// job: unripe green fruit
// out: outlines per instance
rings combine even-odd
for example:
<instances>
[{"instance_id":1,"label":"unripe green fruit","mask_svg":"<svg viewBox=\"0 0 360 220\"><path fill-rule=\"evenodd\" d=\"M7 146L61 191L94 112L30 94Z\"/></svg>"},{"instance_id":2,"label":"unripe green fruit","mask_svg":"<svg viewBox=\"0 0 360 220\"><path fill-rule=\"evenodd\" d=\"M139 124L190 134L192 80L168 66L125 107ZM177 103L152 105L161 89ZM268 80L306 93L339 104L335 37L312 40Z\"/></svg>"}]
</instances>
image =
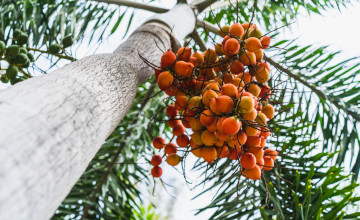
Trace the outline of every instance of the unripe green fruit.
<instances>
[{"instance_id":1,"label":"unripe green fruit","mask_svg":"<svg viewBox=\"0 0 360 220\"><path fill-rule=\"evenodd\" d=\"M0 80L0 81L4 83L8 83L9 81L8 77L4 74L5 75L1 75Z\"/></svg>"},{"instance_id":2,"label":"unripe green fruit","mask_svg":"<svg viewBox=\"0 0 360 220\"><path fill-rule=\"evenodd\" d=\"M16 77L18 72L18 67L15 65L10 65L6 71L6 76L11 80L9 81L13 81Z\"/></svg>"},{"instance_id":3,"label":"unripe green fruit","mask_svg":"<svg viewBox=\"0 0 360 220\"><path fill-rule=\"evenodd\" d=\"M21 53L15 57L14 62L15 64L19 64L24 65L28 60L29 62L29 60L26 54L22 53Z\"/></svg>"},{"instance_id":4,"label":"unripe green fruit","mask_svg":"<svg viewBox=\"0 0 360 220\"><path fill-rule=\"evenodd\" d=\"M13 33L13 39L16 40L19 38L22 33L22 31L18 29L15 29Z\"/></svg>"},{"instance_id":5,"label":"unripe green fruit","mask_svg":"<svg viewBox=\"0 0 360 220\"><path fill-rule=\"evenodd\" d=\"M20 47L20 49L19 53L27 54L28 52L26 48L24 47Z\"/></svg>"},{"instance_id":6,"label":"unripe green fruit","mask_svg":"<svg viewBox=\"0 0 360 220\"><path fill-rule=\"evenodd\" d=\"M249 34L249 39L250 37L261 38L262 36L262 35L261 31L257 29L254 29L250 31Z\"/></svg>"},{"instance_id":7,"label":"unripe green fruit","mask_svg":"<svg viewBox=\"0 0 360 220\"><path fill-rule=\"evenodd\" d=\"M9 46L6 50L6 55L11 56L9 57L14 57L18 55L20 50L18 45L13 45Z\"/></svg>"},{"instance_id":8,"label":"unripe green fruit","mask_svg":"<svg viewBox=\"0 0 360 220\"><path fill-rule=\"evenodd\" d=\"M30 61L28 58L23 66L22 64L23 69L24 68L28 68L30 65Z\"/></svg>"},{"instance_id":9,"label":"unripe green fruit","mask_svg":"<svg viewBox=\"0 0 360 220\"><path fill-rule=\"evenodd\" d=\"M34 62L34 58L33 54L32 54L28 52L27 55L27 56L30 61L30 62Z\"/></svg>"},{"instance_id":10,"label":"unripe green fruit","mask_svg":"<svg viewBox=\"0 0 360 220\"><path fill-rule=\"evenodd\" d=\"M22 33L19 37L17 41L19 45L22 45L27 43L28 39L28 35L24 33Z\"/></svg>"},{"instance_id":11,"label":"unripe green fruit","mask_svg":"<svg viewBox=\"0 0 360 220\"><path fill-rule=\"evenodd\" d=\"M2 54L5 50L6 46L4 42L2 41L0 41L0 54Z\"/></svg>"},{"instance_id":12,"label":"unripe green fruit","mask_svg":"<svg viewBox=\"0 0 360 220\"><path fill-rule=\"evenodd\" d=\"M62 40L62 44L64 48L70 47L73 43L74 40L73 37L71 35L64 37Z\"/></svg>"},{"instance_id":13,"label":"unripe green fruit","mask_svg":"<svg viewBox=\"0 0 360 220\"><path fill-rule=\"evenodd\" d=\"M49 48L49 51L54 54L56 54L60 52L61 46L58 44L51 44Z\"/></svg>"}]
</instances>

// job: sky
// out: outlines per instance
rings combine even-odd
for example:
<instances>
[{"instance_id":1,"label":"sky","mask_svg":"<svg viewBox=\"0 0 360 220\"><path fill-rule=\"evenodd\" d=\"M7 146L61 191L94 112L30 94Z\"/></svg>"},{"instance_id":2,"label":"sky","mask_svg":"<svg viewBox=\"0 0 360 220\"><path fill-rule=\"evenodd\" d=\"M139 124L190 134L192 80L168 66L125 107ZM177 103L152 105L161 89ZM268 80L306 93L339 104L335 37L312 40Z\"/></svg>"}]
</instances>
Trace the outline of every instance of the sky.
<instances>
[{"instance_id":1,"label":"sky","mask_svg":"<svg viewBox=\"0 0 360 220\"><path fill-rule=\"evenodd\" d=\"M332 52L342 50L339 60L360 56L360 43L358 41L360 34L360 30L358 22L360 21L360 2L355 2L347 8L342 8L340 13L337 9L331 9L319 15L309 15L303 12L299 15L296 23L291 26L291 30L283 30L277 39L283 37L287 39L298 38L298 43L305 45L311 44L319 46L329 45L328 49ZM203 190L201 186L194 190L190 190L184 180L183 176L177 172L171 167L163 164L164 173L163 177L165 182L176 187L166 187L170 194L176 196L176 201L164 190L156 191L156 197L150 197L151 201L158 205L157 213L161 210L161 215L164 216L170 214L174 220L186 219L191 220L200 220L207 219L211 214L211 212L205 212L199 215L195 216L194 215L196 209L203 207L211 201L211 193L192 201L193 197ZM115 34L104 41L98 49L93 45L88 46L84 44L77 50L77 57L79 58L96 53L111 53L114 49L114 45L118 44L126 28L126 24L121 24L120 28ZM143 23L153 13L137 10L129 33L130 33ZM173 4L174 0L162 0L155 4L170 8ZM196 182L198 173L191 172L187 169L188 178ZM169 207L173 206L173 213L168 213ZM194 162L195 158L191 154L190 163ZM161 190L161 183L158 182L156 188ZM150 188L141 186L145 192Z\"/></svg>"}]
</instances>

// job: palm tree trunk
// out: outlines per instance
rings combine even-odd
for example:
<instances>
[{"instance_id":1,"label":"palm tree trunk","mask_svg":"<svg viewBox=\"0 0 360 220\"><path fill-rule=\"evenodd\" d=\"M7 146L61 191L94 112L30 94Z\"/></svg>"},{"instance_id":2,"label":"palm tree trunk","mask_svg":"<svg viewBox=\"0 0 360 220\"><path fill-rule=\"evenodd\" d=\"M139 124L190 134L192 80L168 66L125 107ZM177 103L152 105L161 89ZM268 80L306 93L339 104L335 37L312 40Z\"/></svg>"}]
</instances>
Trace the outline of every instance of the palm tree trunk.
<instances>
[{"instance_id":1,"label":"palm tree trunk","mask_svg":"<svg viewBox=\"0 0 360 220\"><path fill-rule=\"evenodd\" d=\"M175 37L184 36L191 33L195 24L195 17L191 8L185 4L179 4L173 9L152 21L140 26L113 54L100 54L87 57L66 66L50 74L33 78L20 83L0 93L0 210L0 219L49 219L76 182L105 140L117 126L128 110L131 105L137 90L137 85L153 74L154 70L144 63L140 58L139 53L152 63L158 63L163 51L171 49L176 41L171 37L171 33L176 33ZM186 17L191 23L180 19L174 21L173 17ZM176 23L166 23L167 20Z\"/></svg>"}]
</instances>

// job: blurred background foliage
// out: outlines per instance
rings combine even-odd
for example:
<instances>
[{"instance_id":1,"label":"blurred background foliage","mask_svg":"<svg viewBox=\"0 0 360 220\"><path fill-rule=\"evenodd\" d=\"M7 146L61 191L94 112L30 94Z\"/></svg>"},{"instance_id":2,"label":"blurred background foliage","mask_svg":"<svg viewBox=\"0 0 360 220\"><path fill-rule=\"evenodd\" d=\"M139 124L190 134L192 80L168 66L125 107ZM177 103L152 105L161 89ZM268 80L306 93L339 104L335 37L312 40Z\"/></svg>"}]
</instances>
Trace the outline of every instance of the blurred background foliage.
<instances>
[{"instance_id":1,"label":"blurred background foliage","mask_svg":"<svg viewBox=\"0 0 360 220\"><path fill-rule=\"evenodd\" d=\"M359 136L358 132L360 119L359 62L358 58L339 61L340 52L329 53L326 46L298 45L296 39L278 39L275 31L269 34L274 35L273 47L266 54L273 70L271 84L275 91L272 101L280 113L269 123L274 134L267 142L281 153L275 170L265 175L264 181L250 182L239 179L239 175L230 171L236 168L236 164L218 163L209 167L200 161L195 164L195 168L203 172L201 186L206 181L204 192L211 191L219 192L198 212L213 211L212 219L237 219L241 218L286 219L354 219L360 216L357 205L360 198L355 189L359 189L356 181L360 169ZM168 135L169 128L166 123L154 122L151 127L147 127L153 115L157 114L158 118L166 118L162 109L166 104L163 93L159 94L152 78L139 87L134 103L127 115L99 151L82 176L54 215L52 219L156 219L160 217L153 206L144 207L144 200L138 187L140 182L150 185L153 180L150 176L147 158L153 153L150 136ZM0 39L7 47L16 43L12 37L16 28L28 35L29 39L24 46L35 55L35 61L23 70L31 76L47 73L52 67L72 61L76 56L76 47L82 44L94 44L101 46L101 41L120 30L120 24L126 23L125 36L133 23L133 17L139 15L131 8L84 0L2 0L0 10ZM238 20L242 22L249 21L253 12L255 21L264 28L263 32L274 30L295 22L299 11L305 11L309 14L320 14L330 8L339 8L349 6L351 2L344 0L318 0L296 1L270 0L257 3L254 11L254 1L209 1L212 5L204 10L198 17L216 25L230 24ZM54 43L61 44L65 36L72 36L76 44L68 49L64 48L58 53L49 53L50 45ZM196 29L209 47L213 44L212 39L220 40L216 35L202 28ZM3 76L9 65L2 58L0 71Z\"/></svg>"}]
</instances>

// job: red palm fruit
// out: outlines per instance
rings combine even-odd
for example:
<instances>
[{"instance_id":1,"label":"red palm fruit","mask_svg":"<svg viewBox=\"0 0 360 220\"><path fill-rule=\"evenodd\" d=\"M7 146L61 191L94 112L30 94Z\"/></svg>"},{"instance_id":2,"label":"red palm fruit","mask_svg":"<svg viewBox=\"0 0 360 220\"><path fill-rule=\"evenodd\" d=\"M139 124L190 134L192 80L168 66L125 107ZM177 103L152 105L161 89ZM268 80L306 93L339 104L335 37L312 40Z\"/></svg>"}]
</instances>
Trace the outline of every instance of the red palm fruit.
<instances>
[{"instance_id":1,"label":"red palm fruit","mask_svg":"<svg viewBox=\"0 0 360 220\"><path fill-rule=\"evenodd\" d=\"M247 169L251 169L255 167L256 165L256 160L255 156L251 153L246 153L242 155L240 159L240 163L243 168Z\"/></svg>"},{"instance_id":2,"label":"red palm fruit","mask_svg":"<svg viewBox=\"0 0 360 220\"><path fill-rule=\"evenodd\" d=\"M192 147L196 147L197 146L194 142L192 138L191 138L189 142L190 146Z\"/></svg>"},{"instance_id":3,"label":"red palm fruit","mask_svg":"<svg viewBox=\"0 0 360 220\"><path fill-rule=\"evenodd\" d=\"M225 117L220 117L222 118L218 118L217 124L217 128L218 132L222 133L223 135L222 126L223 121L227 118Z\"/></svg>"},{"instance_id":4,"label":"red palm fruit","mask_svg":"<svg viewBox=\"0 0 360 220\"><path fill-rule=\"evenodd\" d=\"M186 96L177 96L175 103L175 109L179 111L183 111L187 108L188 104L188 98L187 100Z\"/></svg>"},{"instance_id":5,"label":"red palm fruit","mask_svg":"<svg viewBox=\"0 0 360 220\"><path fill-rule=\"evenodd\" d=\"M244 72L246 73L241 73L236 77L239 78L247 84L253 81L254 81L254 77L248 72Z\"/></svg>"},{"instance_id":6,"label":"red palm fruit","mask_svg":"<svg viewBox=\"0 0 360 220\"><path fill-rule=\"evenodd\" d=\"M190 121L197 113L196 111L192 110L188 110L184 112L183 115L183 120L188 121L186 122L190 122Z\"/></svg>"},{"instance_id":7,"label":"red palm fruit","mask_svg":"<svg viewBox=\"0 0 360 220\"><path fill-rule=\"evenodd\" d=\"M270 44L271 38L267 36L263 36L262 40L261 41L262 47L263 49L267 49L268 48Z\"/></svg>"},{"instance_id":8,"label":"red palm fruit","mask_svg":"<svg viewBox=\"0 0 360 220\"><path fill-rule=\"evenodd\" d=\"M251 111L254 107L254 99L252 97L248 96L242 96L238 103L238 107L240 108L240 113L247 113Z\"/></svg>"},{"instance_id":9,"label":"red palm fruit","mask_svg":"<svg viewBox=\"0 0 360 220\"><path fill-rule=\"evenodd\" d=\"M210 105L210 100L214 98L217 98L218 96L217 92L216 92L213 90L206 90L204 94L203 95L202 101L204 105L209 107Z\"/></svg>"},{"instance_id":10,"label":"red palm fruit","mask_svg":"<svg viewBox=\"0 0 360 220\"><path fill-rule=\"evenodd\" d=\"M161 167L157 166L155 166L151 169L151 173L154 178L157 178L161 176L162 175L162 171Z\"/></svg>"},{"instance_id":11,"label":"red palm fruit","mask_svg":"<svg viewBox=\"0 0 360 220\"><path fill-rule=\"evenodd\" d=\"M181 160L180 155L179 157L176 153L172 153L168 155L166 159L166 161L169 165L174 166L178 165L179 164Z\"/></svg>"},{"instance_id":12,"label":"red palm fruit","mask_svg":"<svg viewBox=\"0 0 360 220\"><path fill-rule=\"evenodd\" d=\"M248 88L248 92L255 96L256 97L258 97L259 93L260 95L261 89L261 88L255 84L250 84L250 86Z\"/></svg>"},{"instance_id":13,"label":"red palm fruit","mask_svg":"<svg viewBox=\"0 0 360 220\"><path fill-rule=\"evenodd\" d=\"M175 109L175 105L173 104L169 105L166 109L166 112L169 117L175 117L178 113L179 112Z\"/></svg>"},{"instance_id":14,"label":"red palm fruit","mask_svg":"<svg viewBox=\"0 0 360 220\"><path fill-rule=\"evenodd\" d=\"M195 131L194 133L190 135L191 137L191 141L192 139L194 143L199 146L203 145L201 138L201 136L202 132L200 131Z\"/></svg>"},{"instance_id":15,"label":"red palm fruit","mask_svg":"<svg viewBox=\"0 0 360 220\"><path fill-rule=\"evenodd\" d=\"M192 118L190 121L190 125L192 130L195 131L200 131L204 129L204 126L201 122L199 118Z\"/></svg>"},{"instance_id":16,"label":"red palm fruit","mask_svg":"<svg viewBox=\"0 0 360 220\"><path fill-rule=\"evenodd\" d=\"M267 171L271 170L274 166L274 160L269 156L264 156L263 161L264 159L264 165L263 170Z\"/></svg>"},{"instance_id":17,"label":"red palm fruit","mask_svg":"<svg viewBox=\"0 0 360 220\"><path fill-rule=\"evenodd\" d=\"M270 156L273 160L274 161L275 161L278 154L278 152L274 150L270 149L265 149L264 152L264 156Z\"/></svg>"},{"instance_id":18,"label":"red palm fruit","mask_svg":"<svg viewBox=\"0 0 360 220\"><path fill-rule=\"evenodd\" d=\"M216 119L213 124L212 124L208 126L206 126L207 130L211 132L216 132L217 130L217 122L216 124L217 120L217 117Z\"/></svg>"},{"instance_id":19,"label":"red palm fruit","mask_svg":"<svg viewBox=\"0 0 360 220\"><path fill-rule=\"evenodd\" d=\"M201 158L201 155L202 147L200 146L195 145L197 146L191 146L191 151L196 157Z\"/></svg>"},{"instance_id":20,"label":"red palm fruit","mask_svg":"<svg viewBox=\"0 0 360 220\"><path fill-rule=\"evenodd\" d=\"M176 54L176 57L178 57L178 59L184 61L188 62L190 60L191 54L191 48L185 47L181 47Z\"/></svg>"},{"instance_id":21,"label":"red palm fruit","mask_svg":"<svg viewBox=\"0 0 360 220\"><path fill-rule=\"evenodd\" d=\"M258 160L262 158L263 158L264 154L263 148L259 146L252 146L250 147L249 147L247 152L250 153L251 153L255 156L256 160Z\"/></svg>"},{"instance_id":22,"label":"red palm fruit","mask_svg":"<svg viewBox=\"0 0 360 220\"><path fill-rule=\"evenodd\" d=\"M260 145L263 149L264 148L266 144L266 138L265 138L261 136L260 137L261 140Z\"/></svg>"},{"instance_id":23,"label":"red palm fruit","mask_svg":"<svg viewBox=\"0 0 360 220\"><path fill-rule=\"evenodd\" d=\"M224 72L223 78L223 82L226 83L230 83L231 81L234 77L234 75L227 72L225 74Z\"/></svg>"},{"instance_id":24,"label":"red palm fruit","mask_svg":"<svg viewBox=\"0 0 360 220\"><path fill-rule=\"evenodd\" d=\"M241 122L240 122L234 118L233 117L229 117L224 120L222 124L222 133L225 135L229 135L229 136L237 134L240 129L241 125Z\"/></svg>"},{"instance_id":25,"label":"red palm fruit","mask_svg":"<svg viewBox=\"0 0 360 220\"><path fill-rule=\"evenodd\" d=\"M231 111L233 107L233 101L229 96L225 95L218 96L220 97L215 98L216 102L216 108L219 112L223 113L227 113Z\"/></svg>"},{"instance_id":26,"label":"red palm fruit","mask_svg":"<svg viewBox=\"0 0 360 220\"><path fill-rule=\"evenodd\" d=\"M198 52L194 52L191 57L192 57L196 58L198 65L200 65L204 63L204 55L203 54Z\"/></svg>"},{"instance_id":27,"label":"red palm fruit","mask_svg":"<svg viewBox=\"0 0 360 220\"><path fill-rule=\"evenodd\" d=\"M235 60L232 65L231 64L230 71L234 74L238 74L244 71L244 64L238 60Z\"/></svg>"},{"instance_id":28,"label":"red palm fruit","mask_svg":"<svg viewBox=\"0 0 360 220\"><path fill-rule=\"evenodd\" d=\"M204 63L215 63L215 62L217 59L217 55L215 50L211 49L207 49L204 53Z\"/></svg>"},{"instance_id":29,"label":"red palm fruit","mask_svg":"<svg viewBox=\"0 0 360 220\"><path fill-rule=\"evenodd\" d=\"M211 163L215 160L217 156L217 152L215 148L216 147L204 147L203 149L202 147L201 153L201 157L206 161L209 163Z\"/></svg>"},{"instance_id":30,"label":"red palm fruit","mask_svg":"<svg viewBox=\"0 0 360 220\"><path fill-rule=\"evenodd\" d=\"M177 75L189 78L191 77L192 72L194 65L191 63L182 61L178 61L175 63L174 70Z\"/></svg>"},{"instance_id":31,"label":"red palm fruit","mask_svg":"<svg viewBox=\"0 0 360 220\"><path fill-rule=\"evenodd\" d=\"M190 141L189 142L189 137L185 134L179 134L181 135L177 136L176 142L179 147L186 147L188 146Z\"/></svg>"},{"instance_id":32,"label":"red palm fruit","mask_svg":"<svg viewBox=\"0 0 360 220\"><path fill-rule=\"evenodd\" d=\"M240 24L236 23L235 23L231 25L229 31L231 34L239 38L240 37L244 35L244 29Z\"/></svg>"},{"instance_id":33,"label":"red palm fruit","mask_svg":"<svg viewBox=\"0 0 360 220\"><path fill-rule=\"evenodd\" d=\"M155 137L152 142L154 147L157 149L161 149L165 147L165 140L161 137L157 136L159 137Z\"/></svg>"},{"instance_id":34,"label":"red palm fruit","mask_svg":"<svg viewBox=\"0 0 360 220\"><path fill-rule=\"evenodd\" d=\"M174 79L171 73L167 71L165 72L160 73L157 81L158 83L158 85L161 90L165 90L171 86L173 82L173 78Z\"/></svg>"},{"instance_id":35,"label":"red palm fruit","mask_svg":"<svg viewBox=\"0 0 360 220\"><path fill-rule=\"evenodd\" d=\"M158 76L159 76L162 71L163 73L163 69L159 68L155 70L155 79L158 80Z\"/></svg>"},{"instance_id":36,"label":"red palm fruit","mask_svg":"<svg viewBox=\"0 0 360 220\"><path fill-rule=\"evenodd\" d=\"M182 123L185 128L191 128L189 121L187 121L183 119L182 118Z\"/></svg>"},{"instance_id":37,"label":"red palm fruit","mask_svg":"<svg viewBox=\"0 0 360 220\"><path fill-rule=\"evenodd\" d=\"M256 161L257 167L258 165L260 169L263 169L264 165L264 159L262 158Z\"/></svg>"},{"instance_id":38,"label":"red palm fruit","mask_svg":"<svg viewBox=\"0 0 360 220\"><path fill-rule=\"evenodd\" d=\"M257 111L254 109L251 110L251 111L247 113L243 113L242 116L243 119L246 120L254 121L256 119L257 115Z\"/></svg>"},{"instance_id":39,"label":"red palm fruit","mask_svg":"<svg viewBox=\"0 0 360 220\"><path fill-rule=\"evenodd\" d=\"M243 148L239 147L236 147L238 148L234 148L230 150L229 158L232 160L239 160L241 158L242 154L241 149Z\"/></svg>"},{"instance_id":40,"label":"red palm fruit","mask_svg":"<svg viewBox=\"0 0 360 220\"><path fill-rule=\"evenodd\" d=\"M274 108L271 104L267 104L269 105L264 106L261 111L268 119L272 119L274 115Z\"/></svg>"},{"instance_id":41,"label":"red palm fruit","mask_svg":"<svg viewBox=\"0 0 360 220\"><path fill-rule=\"evenodd\" d=\"M151 164L155 166L156 166L160 165L162 161L162 157L159 155L153 155L151 160Z\"/></svg>"},{"instance_id":42,"label":"red palm fruit","mask_svg":"<svg viewBox=\"0 0 360 220\"><path fill-rule=\"evenodd\" d=\"M269 99L271 94L271 90L269 86L265 85L262 85L261 92L260 90L259 98L268 100Z\"/></svg>"},{"instance_id":43,"label":"red palm fruit","mask_svg":"<svg viewBox=\"0 0 360 220\"><path fill-rule=\"evenodd\" d=\"M161 65L166 66L164 67L168 67L172 66L176 59L176 55L170 50L167 50L161 57Z\"/></svg>"},{"instance_id":44,"label":"red palm fruit","mask_svg":"<svg viewBox=\"0 0 360 220\"><path fill-rule=\"evenodd\" d=\"M246 50L253 52L255 52L261 49L262 46L260 41L259 39L254 37L252 37L248 38L245 42L245 46Z\"/></svg>"},{"instance_id":45,"label":"red palm fruit","mask_svg":"<svg viewBox=\"0 0 360 220\"><path fill-rule=\"evenodd\" d=\"M220 158L225 158L229 157L230 152L227 146L225 145L221 146L223 147L218 147L216 148L217 152L217 157Z\"/></svg>"},{"instance_id":46,"label":"red palm fruit","mask_svg":"<svg viewBox=\"0 0 360 220\"><path fill-rule=\"evenodd\" d=\"M239 58L240 61L246 66L251 66L256 64L256 58L255 53L247 50L244 53L243 52Z\"/></svg>"},{"instance_id":47,"label":"red palm fruit","mask_svg":"<svg viewBox=\"0 0 360 220\"><path fill-rule=\"evenodd\" d=\"M201 113L200 118L201 123L205 126L209 126L216 122L217 117L209 110L205 110Z\"/></svg>"},{"instance_id":48,"label":"red palm fruit","mask_svg":"<svg viewBox=\"0 0 360 220\"><path fill-rule=\"evenodd\" d=\"M179 91L179 89L173 84L171 84L170 87L165 90L165 93L169 96L176 96Z\"/></svg>"},{"instance_id":49,"label":"red palm fruit","mask_svg":"<svg viewBox=\"0 0 360 220\"><path fill-rule=\"evenodd\" d=\"M212 98L211 100L210 98L210 102L209 106L211 111L216 115L220 115L221 113L221 112L217 110L216 103L216 98Z\"/></svg>"},{"instance_id":50,"label":"red palm fruit","mask_svg":"<svg viewBox=\"0 0 360 220\"><path fill-rule=\"evenodd\" d=\"M204 130L201 135L201 140L203 144L207 146L211 146L215 144L217 140L215 133L211 132L207 130Z\"/></svg>"},{"instance_id":51,"label":"red palm fruit","mask_svg":"<svg viewBox=\"0 0 360 220\"><path fill-rule=\"evenodd\" d=\"M255 146L259 146L261 142L261 140L260 136L247 136L247 140L245 144L248 147Z\"/></svg>"},{"instance_id":52,"label":"red palm fruit","mask_svg":"<svg viewBox=\"0 0 360 220\"><path fill-rule=\"evenodd\" d=\"M228 96L232 98L236 98L238 94L238 90L236 86L230 83L226 83L228 84L224 84L221 89L221 94L224 95Z\"/></svg>"},{"instance_id":53,"label":"red palm fruit","mask_svg":"<svg viewBox=\"0 0 360 220\"><path fill-rule=\"evenodd\" d=\"M233 38L232 38L228 40L227 40L225 45L224 48L227 53L227 54L232 55L236 54L239 50L240 49L240 45L239 41Z\"/></svg>"},{"instance_id":54,"label":"red palm fruit","mask_svg":"<svg viewBox=\"0 0 360 220\"><path fill-rule=\"evenodd\" d=\"M261 171L260 167L256 165L255 167L251 169L247 169L243 170L243 173L242 174L246 177L253 180L257 180L261 179Z\"/></svg>"},{"instance_id":55,"label":"red palm fruit","mask_svg":"<svg viewBox=\"0 0 360 220\"><path fill-rule=\"evenodd\" d=\"M172 131L174 135L178 136L185 133L185 127L181 124L180 123L174 126Z\"/></svg>"},{"instance_id":56,"label":"red palm fruit","mask_svg":"<svg viewBox=\"0 0 360 220\"><path fill-rule=\"evenodd\" d=\"M256 57L256 61L258 62L262 62L260 61L262 60L264 55L262 50L261 49L259 50L255 52L254 52Z\"/></svg>"},{"instance_id":57,"label":"red palm fruit","mask_svg":"<svg viewBox=\"0 0 360 220\"><path fill-rule=\"evenodd\" d=\"M259 134L260 132L258 129L250 126L247 126L245 129L245 131L248 137L249 136L254 136Z\"/></svg>"},{"instance_id":58,"label":"red palm fruit","mask_svg":"<svg viewBox=\"0 0 360 220\"><path fill-rule=\"evenodd\" d=\"M264 137L265 139L269 136L270 136L271 133L268 131L261 131L260 136Z\"/></svg>"},{"instance_id":59,"label":"red palm fruit","mask_svg":"<svg viewBox=\"0 0 360 220\"><path fill-rule=\"evenodd\" d=\"M176 153L177 151L177 146L173 143L169 143L165 146L165 150L164 150L166 154Z\"/></svg>"},{"instance_id":60,"label":"red palm fruit","mask_svg":"<svg viewBox=\"0 0 360 220\"><path fill-rule=\"evenodd\" d=\"M169 118L168 123L169 127L173 128L177 125L181 124L179 119L178 119L174 117L170 117L170 120Z\"/></svg>"},{"instance_id":61,"label":"red palm fruit","mask_svg":"<svg viewBox=\"0 0 360 220\"><path fill-rule=\"evenodd\" d=\"M255 75L256 80L260 83L262 83L262 84L267 82L270 78L270 72L264 67L260 68L257 68Z\"/></svg>"}]
</instances>

